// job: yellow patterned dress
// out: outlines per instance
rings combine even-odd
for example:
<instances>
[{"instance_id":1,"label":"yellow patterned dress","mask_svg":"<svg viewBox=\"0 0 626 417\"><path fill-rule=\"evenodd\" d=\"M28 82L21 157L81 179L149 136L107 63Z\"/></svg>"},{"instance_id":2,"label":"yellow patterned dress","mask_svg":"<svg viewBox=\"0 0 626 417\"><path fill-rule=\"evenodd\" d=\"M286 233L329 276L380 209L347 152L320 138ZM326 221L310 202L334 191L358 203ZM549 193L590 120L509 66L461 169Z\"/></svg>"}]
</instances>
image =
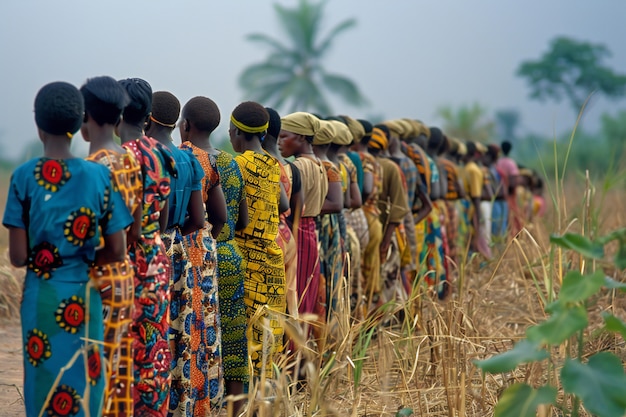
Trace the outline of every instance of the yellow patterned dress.
<instances>
[{"instance_id":1,"label":"yellow patterned dress","mask_svg":"<svg viewBox=\"0 0 626 417\"><path fill-rule=\"evenodd\" d=\"M125 261L92 268L90 273L92 278L96 279L102 298L104 326L104 341L107 384L105 395L103 416L133 416L132 383L133 379L132 346L133 339L130 330L134 300L134 274L128 256ZM87 159L104 165L111 171L114 184L121 194L130 213L134 213L143 200L143 185L140 165L132 151L117 152L105 149L101 149L89 155Z\"/></svg>"},{"instance_id":2,"label":"yellow patterned dress","mask_svg":"<svg viewBox=\"0 0 626 417\"><path fill-rule=\"evenodd\" d=\"M249 224L245 229L236 232L236 239L247 263L246 275L244 285L244 297L248 322L248 333L249 353L253 363L255 376L263 373L268 377L273 377L272 362L274 355L282 350L284 330L279 317L285 313L286 307L285 273L283 253L276 241L280 219L278 207L280 195L280 169L278 161L266 153L247 151L235 158L240 168L244 181L249 213Z\"/></svg>"}]
</instances>

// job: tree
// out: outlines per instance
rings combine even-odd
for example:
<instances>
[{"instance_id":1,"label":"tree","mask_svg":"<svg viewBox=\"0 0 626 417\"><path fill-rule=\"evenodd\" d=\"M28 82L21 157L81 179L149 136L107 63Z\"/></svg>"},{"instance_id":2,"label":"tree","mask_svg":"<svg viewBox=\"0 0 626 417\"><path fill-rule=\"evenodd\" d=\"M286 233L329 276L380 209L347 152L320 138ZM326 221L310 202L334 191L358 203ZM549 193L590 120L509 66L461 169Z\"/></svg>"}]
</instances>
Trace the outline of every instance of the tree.
<instances>
[{"instance_id":1,"label":"tree","mask_svg":"<svg viewBox=\"0 0 626 417\"><path fill-rule=\"evenodd\" d=\"M514 139L516 136L516 130L520 121L520 114L518 110L514 109L505 109L505 110L496 111L495 115L498 134L501 139L510 140Z\"/></svg>"},{"instance_id":2,"label":"tree","mask_svg":"<svg viewBox=\"0 0 626 417\"><path fill-rule=\"evenodd\" d=\"M455 110L450 106L445 106L438 109L437 114L444 120L443 131L450 136L473 141L486 142L493 136L495 124L486 118L486 110L479 103L475 103L469 106L464 105Z\"/></svg>"},{"instance_id":3,"label":"tree","mask_svg":"<svg viewBox=\"0 0 626 417\"><path fill-rule=\"evenodd\" d=\"M614 117L606 113L602 115L601 119L602 125L602 132L606 138L609 149L609 154L612 155L616 162L619 162L621 158L626 158L625 152L626 150L626 110L620 110Z\"/></svg>"},{"instance_id":4,"label":"tree","mask_svg":"<svg viewBox=\"0 0 626 417\"><path fill-rule=\"evenodd\" d=\"M610 98L618 98L626 93L626 75L616 73L609 68L603 65L603 60L611 55L609 51L604 45L578 41L564 37L558 37L551 42L549 50L540 59L522 62L517 71L517 75L526 79L530 88L530 97L542 101L549 99L560 101L564 98L568 99L574 110L578 113L589 96L595 92L602 94Z\"/></svg>"},{"instance_id":5,"label":"tree","mask_svg":"<svg viewBox=\"0 0 626 417\"><path fill-rule=\"evenodd\" d=\"M346 77L326 71L322 64L338 35L356 25L356 21L352 19L344 20L328 32L325 37L321 38L324 2L314 4L305 0L301 0L296 8L285 7L278 4L274 5L278 18L279 25L286 36L287 44L260 33L248 35L247 39L270 48L270 54L264 62L251 65L240 75L239 82L250 98L278 109L285 108L291 111L314 111L326 115L331 114L331 108L325 96L324 90L331 92L347 103L356 106L364 105L366 101L355 83Z\"/></svg>"}]
</instances>

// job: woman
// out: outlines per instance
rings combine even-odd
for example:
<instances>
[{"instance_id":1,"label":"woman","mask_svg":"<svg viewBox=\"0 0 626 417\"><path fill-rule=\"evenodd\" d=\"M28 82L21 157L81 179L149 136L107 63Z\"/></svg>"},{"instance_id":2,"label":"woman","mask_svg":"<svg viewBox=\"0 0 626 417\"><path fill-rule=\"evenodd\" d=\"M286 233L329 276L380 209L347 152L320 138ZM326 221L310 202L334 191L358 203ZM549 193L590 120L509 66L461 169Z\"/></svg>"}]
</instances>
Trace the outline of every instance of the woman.
<instances>
[{"instance_id":1,"label":"woman","mask_svg":"<svg viewBox=\"0 0 626 417\"><path fill-rule=\"evenodd\" d=\"M104 358L101 346L103 339L102 304L99 291L89 277L89 267L94 262L98 265L124 261L126 254L125 229L133 220L120 195L112 184L110 172L103 166L74 157L70 151L71 139L81 126L84 108L82 94L72 85L60 81L43 86L35 98L35 119L44 149L44 156L24 163L13 172L2 224L9 229L9 254L12 265L27 268L21 307L22 334L24 346L24 400L27 416L54 415L101 416L106 379L102 368ZM96 253L102 235L105 246Z\"/></svg>"},{"instance_id":2,"label":"woman","mask_svg":"<svg viewBox=\"0 0 626 417\"><path fill-rule=\"evenodd\" d=\"M170 400L168 414L177 416L194 413L196 400L203 400L208 394L204 377L191 379L199 372L204 372L197 366L211 360L205 355L213 355L198 343L205 328L204 320L193 319L203 315L203 307L193 295L199 285L197 271L190 259L191 254L183 242L186 236L204 227L205 223L205 213L202 195L202 181L204 173L196 158L190 152L178 149L173 143L171 137L180 113L180 104L177 98L168 92L154 92L152 110L147 130L147 134L166 146L173 155L177 166L178 176L171 181L171 190L168 202L169 212L167 227L164 237L166 249L171 261L171 292L169 342L172 355Z\"/></svg>"},{"instance_id":3,"label":"woman","mask_svg":"<svg viewBox=\"0 0 626 417\"><path fill-rule=\"evenodd\" d=\"M236 232L236 238L247 262L244 294L249 330L248 337L249 351L255 376L264 375L269 378L274 378L273 363L274 355L282 351L284 330L280 322L280 316L284 314L286 309L284 260L282 251L276 242L279 222L279 205L281 198L279 162L262 148L261 139L267 132L269 116L264 107L254 102L244 102L237 106L231 114L229 133L233 149L240 154L235 159L239 166L244 180L250 222L245 229ZM271 334L266 338L265 318L269 323ZM282 200L286 204L286 197L283 192Z\"/></svg>"},{"instance_id":4,"label":"woman","mask_svg":"<svg viewBox=\"0 0 626 417\"><path fill-rule=\"evenodd\" d=\"M116 389L123 390L132 388L133 407L130 411L130 415L149 415L163 417L167 415L169 401L171 353L168 344L170 292L169 287L170 262L161 235L167 226L168 212L168 202L171 178L177 175L172 153L157 141L144 135L144 126L150 115L152 106L152 88L145 80L135 78L118 81L129 96L129 103L124 110L117 131L123 146L134 154L141 165L143 185L141 233L138 240L129 244L128 251L135 275L133 324L131 328L133 360L132 386L125 386L118 381Z\"/></svg>"}]
</instances>

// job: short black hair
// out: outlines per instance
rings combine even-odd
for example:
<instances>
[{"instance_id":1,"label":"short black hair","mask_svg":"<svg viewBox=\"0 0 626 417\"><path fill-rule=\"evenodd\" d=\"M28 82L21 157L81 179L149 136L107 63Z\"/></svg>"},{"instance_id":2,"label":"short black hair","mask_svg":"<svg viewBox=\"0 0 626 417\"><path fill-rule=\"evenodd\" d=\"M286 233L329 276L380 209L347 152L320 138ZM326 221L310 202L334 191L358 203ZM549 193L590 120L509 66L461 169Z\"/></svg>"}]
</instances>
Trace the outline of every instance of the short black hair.
<instances>
[{"instance_id":1,"label":"short black hair","mask_svg":"<svg viewBox=\"0 0 626 417\"><path fill-rule=\"evenodd\" d=\"M466 155L473 158L476 152L477 148L475 143L471 141L467 141L466 144L467 151Z\"/></svg>"},{"instance_id":2,"label":"short black hair","mask_svg":"<svg viewBox=\"0 0 626 417\"><path fill-rule=\"evenodd\" d=\"M84 105L83 98L79 90L73 85L66 82L52 82L42 87L38 92L35 98L34 104L35 120L37 127L43 131L53 135L61 135L69 133L72 135L80 129L83 120L84 110Z\"/></svg>"},{"instance_id":3,"label":"short black hair","mask_svg":"<svg viewBox=\"0 0 626 417\"><path fill-rule=\"evenodd\" d=\"M373 125L368 121L363 119L357 119L358 122L363 126L365 133L363 137L360 142L361 144L366 145L369 141L370 140L373 129Z\"/></svg>"},{"instance_id":4,"label":"short black hair","mask_svg":"<svg viewBox=\"0 0 626 417\"><path fill-rule=\"evenodd\" d=\"M263 106L256 102L251 101L247 101L240 104L233 110L232 115L236 120L244 125L254 128L261 127L269 122L269 115L267 111ZM263 132L257 133L252 133L239 129L244 135L247 140L251 140L255 136L261 137L264 136Z\"/></svg>"},{"instance_id":5,"label":"short black hair","mask_svg":"<svg viewBox=\"0 0 626 417\"><path fill-rule=\"evenodd\" d=\"M164 91L153 92L152 99L152 117L160 123L162 124L174 126L178 120L180 113L180 102L171 92Z\"/></svg>"},{"instance_id":6,"label":"short black hair","mask_svg":"<svg viewBox=\"0 0 626 417\"><path fill-rule=\"evenodd\" d=\"M129 102L124 109L122 115L124 121L130 124L140 124L144 122L152 109L152 88L148 82L139 78L127 78L129 79L120 80L119 83L125 90L129 98Z\"/></svg>"},{"instance_id":7,"label":"short black hair","mask_svg":"<svg viewBox=\"0 0 626 417\"><path fill-rule=\"evenodd\" d=\"M444 142L444 136L442 131L437 127L430 127L430 136L428 139L427 144L428 148L437 152L439 151Z\"/></svg>"},{"instance_id":8,"label":"short black hair","mask_svg":"<svg viewBox=\"0 0 626 417\"><path fill-rule=\"evenodd\" d=\"M278 112L274 109L269 107L265 107L265 108L269 115L269 124L267 134L274 138L278 138L282 125L281 118Z\"/></svg>"},{"instance_id":9,"label":"short black hair","mask_svg":"<svg viewBox=\"0 0 626 417\"><path fill-rule=\"evenodd\" d=\"M512 144L508 141L507 142L506 140L501 143L501 149L504 155L507 157L512 148Z\"/></svg>"},{"instance_id":10,"label":"short black hair","mask_svg":"<svg viewBox=\"0 0 626 417\"><path fill-rule=\"evenodd\" d=\"M189 123L199 130L205 132L211 133L216 129L220 122L221 117L219 109L215 102L209 98L201 96L196 96L188 101L183 108L183 117L189 121Z\"/></svg>"},{"instance_id":11,"label":"short black hair","mask_svg":"<svg viewBox=\"0 0 626 417\"><path fill-rule=\"evenodd\" d=\"M108 76L99 76L87 80L80 90L84 99L86 113L96 121L98 125L110 124L115 125L119 120L125 107L128 103L129 99L125 89L114 79Z\"/></svg>"}]
</instances>

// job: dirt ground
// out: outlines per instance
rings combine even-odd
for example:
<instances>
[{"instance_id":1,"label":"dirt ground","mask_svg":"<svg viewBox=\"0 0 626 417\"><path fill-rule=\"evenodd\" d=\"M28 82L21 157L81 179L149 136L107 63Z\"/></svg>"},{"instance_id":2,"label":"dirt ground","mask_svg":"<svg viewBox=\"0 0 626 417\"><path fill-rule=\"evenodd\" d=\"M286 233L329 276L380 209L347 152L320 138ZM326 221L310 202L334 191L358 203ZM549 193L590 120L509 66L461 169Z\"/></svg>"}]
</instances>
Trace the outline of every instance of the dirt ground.
<instances>
[{"instance_id":1,"label":"dirt ground","mask_svg":"<svg viewBox=\"0 0 626 417\"><path fill-rule=\"evenodd\" d=\"M21 335L20 325L17 321L0 323L0 414L4 417L21 417L25 415L24 409L23 390L22 356Z\"/></svg>"}]
</instances>

